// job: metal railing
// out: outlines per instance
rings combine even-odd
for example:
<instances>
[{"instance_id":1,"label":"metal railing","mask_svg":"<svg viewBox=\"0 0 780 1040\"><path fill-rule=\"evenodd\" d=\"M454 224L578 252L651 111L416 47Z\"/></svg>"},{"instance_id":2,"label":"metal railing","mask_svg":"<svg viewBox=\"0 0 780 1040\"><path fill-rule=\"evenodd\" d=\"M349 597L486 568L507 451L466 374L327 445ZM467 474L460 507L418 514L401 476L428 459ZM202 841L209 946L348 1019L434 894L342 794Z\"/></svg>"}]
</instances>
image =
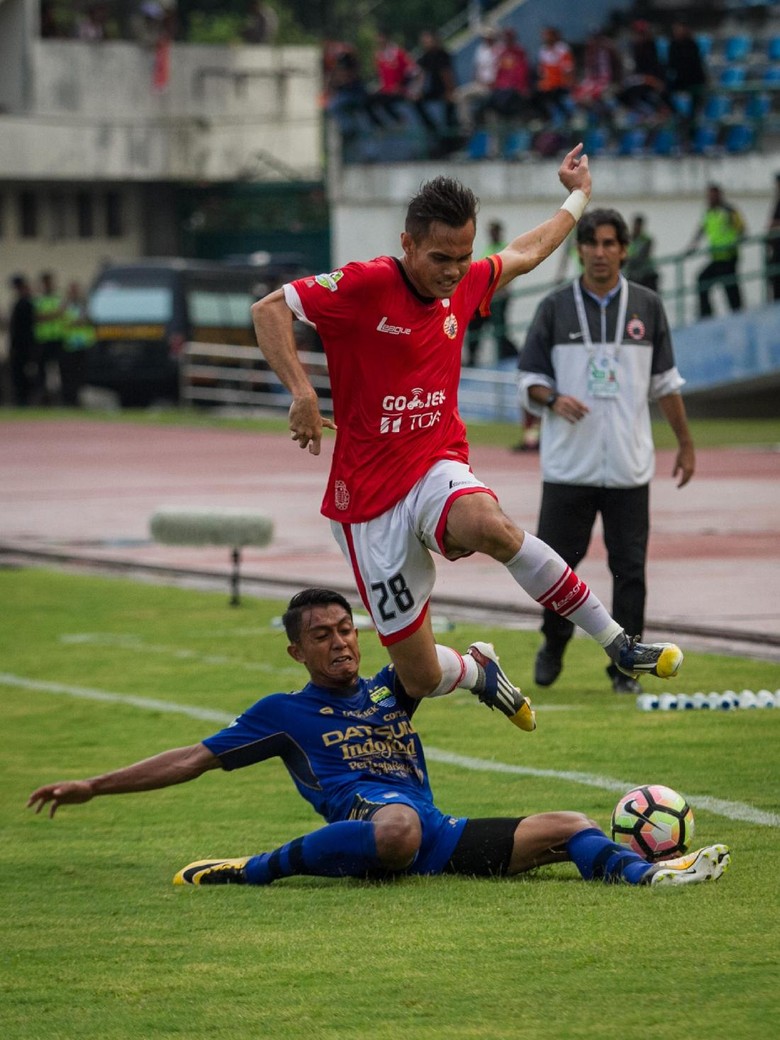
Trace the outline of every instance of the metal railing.
<instances>
[{"instance_id":1,"label":"metal railing","mask_svg":"<svg viewBox=\"0 0 780 1040\"><path fill-rule=\"evenodd\" d=\"M659 294L663 300L671 327L678 328L692 324L699 319L697 275L710 260L708 248L700 248L691 253L685 252L667 255L656 260L655 264L659 274ZM760 306L772 301L769 285L771 278L780 276L780 264L769 264L765 235L745 236L741 244L737 280L741 287L744 310ZM566 278L512 290L508 324L509 335L516 346L521 347L537 306L543 298L575 276L575 271L570 270ZM721 287L716 285L711 291L714 314L726 313L726 306Z\"/></svg>"}]
</instances>

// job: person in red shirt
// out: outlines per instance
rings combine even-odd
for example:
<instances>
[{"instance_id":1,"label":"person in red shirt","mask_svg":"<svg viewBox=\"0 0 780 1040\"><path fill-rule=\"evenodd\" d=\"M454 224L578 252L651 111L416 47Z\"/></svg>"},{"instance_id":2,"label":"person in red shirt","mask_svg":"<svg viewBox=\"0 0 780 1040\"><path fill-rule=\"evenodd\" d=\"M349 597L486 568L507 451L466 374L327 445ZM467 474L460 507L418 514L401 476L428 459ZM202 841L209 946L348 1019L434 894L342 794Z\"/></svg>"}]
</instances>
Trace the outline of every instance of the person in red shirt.
<instances>
[{"instance_id":1,"label":"person in red shirt","mask_svg":"<svg viewBox=\"0 0 780 1040\"><path fill-rule=\"evenodd\" d=\"M501 43L498 50L496 75L491 91L479 106L476 123L481 124L485 113L490 110L502 117L510 117L519 115L530 95L531 71L526 52L518 42L515 31L510 28L503 30Z\"/></svg>"},{"instance_id":2,"label":"person in red shirt","mask_svg":"<svg viewBox=\"0 0 780 1040\"><path fill-rule=\"evenodd\" d=\"M518 276L534 269L562 243L583 212L592 191L588 162L580 144L565 156L557 174L570 195L552 217L487 258L472 260L478 202L472 191L450 177L438 177L423 185L410 202L401 239L402 256L350 263L328 274L298 279L268 294L251 307L254 327L263 356L293 397L288 416L292 439L315 456L320 453L323 427L338 430L322 511L352 569L359 593L407 691L414 697L446 693L458 685L474 690L524 730L536 726L527 701L501 669L491 644L474 645L464 654L436 646L428 607L436 574L433 552L453 561L479 551L502 563L521 587L540 604L566 616L598 641L618 667L635 676L641 672L668 677L676 673L683 656L674 644L643 645L628 637L593 593L550 547L520 528L500 509L496 496L470 469L466 428L457 410L463 339L474 311L488 312L493 294ZM314 388L296 352L293 327L295 317L316 327L329 363L334 420L322 417Z\"/></svg>"},{"instance_id":3,"label":"person in red shirt","mask_svg":"<svg viewBox=\"0 0 780 1040\"><path fill-rule=\"evenodd\" d=\"M417 66L409 54L386 33L381 32L377 34L377 48L375 54L375 68L378 84L378 88L369 95L366 105L367 115L377 127L385 127L387 118L394 123L400 123L403 118L403 109L410 96L410 87L418 74Z\"/></svg>"}]
</instances>

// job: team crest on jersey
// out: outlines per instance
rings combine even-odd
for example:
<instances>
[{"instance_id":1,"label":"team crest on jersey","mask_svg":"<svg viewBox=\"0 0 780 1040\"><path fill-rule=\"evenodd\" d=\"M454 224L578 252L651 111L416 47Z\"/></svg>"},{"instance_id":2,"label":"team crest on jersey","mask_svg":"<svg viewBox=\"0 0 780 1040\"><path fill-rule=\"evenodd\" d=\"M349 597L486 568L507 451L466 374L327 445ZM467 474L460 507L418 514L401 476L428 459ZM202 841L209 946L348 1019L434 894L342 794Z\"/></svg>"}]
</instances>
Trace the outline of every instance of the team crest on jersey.
<instances>
[{"instance_id":1,"label":"team crest on jersey","mask_svg":"<svg viewBox=\"0 0 780 1040\"><path fill-rule=\"evenodd\" d=\"M334 487L334 496L336 508L343 511L348 509L350 501L350 494L344 481L336 480Z\"/></svg>"},{"instance_id":2,"label":"team crest on jersey","mask_svg":"<svg viewBox=\"0 0 780 1040\"><path fill-rule=\"evenodd\" d=\"M458 331L458 324L457 317L453 314L448 314L445 318L443 325L443 330L446 336L450 339L454 339Z\"/></svg>"},{"instance_id":3,"label":"team crest on jersey","mask_svg":"<svg viewBox=\"0 0 780 1040\"><path fill-rule=\"evenodd\" d=\"M395 700L389 688L385 686L372 690L370 693L370 698L373 703L377 704L385 702L385 706L390 707L395 704Z\"/></svg>"},{"instance_id":4,"label":"team crest on jersey","mask_svg":"<svg viewBox=\"0 0 780 1040\"><path fill-rule=\"evenodd\" d=\"M314 281L319 285L327 289L331 292L336 292L338 288L338 282L343 278L343 271L339 270L333 272L320 274L315 277Z\"/></svg>"},{"instance_id":5,"label":"team crest on jersey","mask_svg":"<svg viewBox=\"0 0 780 1040\"><path fill-rule=\"evenodd\" d=\"M627 323L626 328L626 333L628 337L634 340L641 340L645 338L646 334L646 328L644 324L638 316L634 315Z\"/></svg>"}]
</instances>

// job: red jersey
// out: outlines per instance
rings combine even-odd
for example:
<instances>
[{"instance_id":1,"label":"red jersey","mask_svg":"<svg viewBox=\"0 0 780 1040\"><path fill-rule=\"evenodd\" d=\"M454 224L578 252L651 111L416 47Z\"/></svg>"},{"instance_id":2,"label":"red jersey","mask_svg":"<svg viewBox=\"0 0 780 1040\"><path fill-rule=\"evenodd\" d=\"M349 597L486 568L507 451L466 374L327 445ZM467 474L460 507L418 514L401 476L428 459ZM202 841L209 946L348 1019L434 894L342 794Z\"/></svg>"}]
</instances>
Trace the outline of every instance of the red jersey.
<instances>
[{"instance_id":1,"label":"red jersey","mask_svg":"<svg viewBox=\"0 0 780 1040\"><path fill-rule=\"evenodd\" d=\"M328 363L337 433L331 469L321 511L326 517L344 523L361 523L379 515L402 499L435 462L446 458L468 462L467 430L457 410L463 336L477 308L485 315L502 270L498 255L473 262L450 300L420 297L409 281L399 260L384 256L368 262L353 262L330 274L302 278L284 286L286 302L296 316L314 326L322 340Z\"/></svg>"}]
</instances>

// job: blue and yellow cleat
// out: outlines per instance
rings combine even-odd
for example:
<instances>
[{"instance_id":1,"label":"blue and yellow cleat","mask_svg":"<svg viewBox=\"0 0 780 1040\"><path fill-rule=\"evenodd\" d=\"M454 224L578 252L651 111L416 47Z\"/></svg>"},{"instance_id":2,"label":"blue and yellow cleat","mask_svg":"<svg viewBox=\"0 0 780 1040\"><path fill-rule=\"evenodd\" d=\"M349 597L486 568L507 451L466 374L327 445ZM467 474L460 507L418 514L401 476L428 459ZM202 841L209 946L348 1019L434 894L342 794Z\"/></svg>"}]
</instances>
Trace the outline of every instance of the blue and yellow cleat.
<instances>
[{"instance_id":1,"label":"blue and yellow cleat","mask_svg":"<svg viewBox=\"0 0 780 1040\"><path fill-rule=\"evenodd\" d=\"M683 653L677 645L672 643L643 644L638 637L628 637L623 635L607 648L607 652L621 672L637 680L641 674L651 674L663 679L675 677L683 661Z\"/></svg>"},{"instance_id":2,"label":"blue and yellow cleat","mask_svg":"<svg viewBox=\"0 0 780 1040\"><path fill-rule=\"evenodd\" d=\"M517 727L528 732L536 729L536 717L529 701L509 679L499 665L499 659L492 644L485 642L476 642L470 646L466 652L478 663L481 672L479 685L472 690L480 700L492 709L497 708Z\"/></svg>"}]
</instances>

